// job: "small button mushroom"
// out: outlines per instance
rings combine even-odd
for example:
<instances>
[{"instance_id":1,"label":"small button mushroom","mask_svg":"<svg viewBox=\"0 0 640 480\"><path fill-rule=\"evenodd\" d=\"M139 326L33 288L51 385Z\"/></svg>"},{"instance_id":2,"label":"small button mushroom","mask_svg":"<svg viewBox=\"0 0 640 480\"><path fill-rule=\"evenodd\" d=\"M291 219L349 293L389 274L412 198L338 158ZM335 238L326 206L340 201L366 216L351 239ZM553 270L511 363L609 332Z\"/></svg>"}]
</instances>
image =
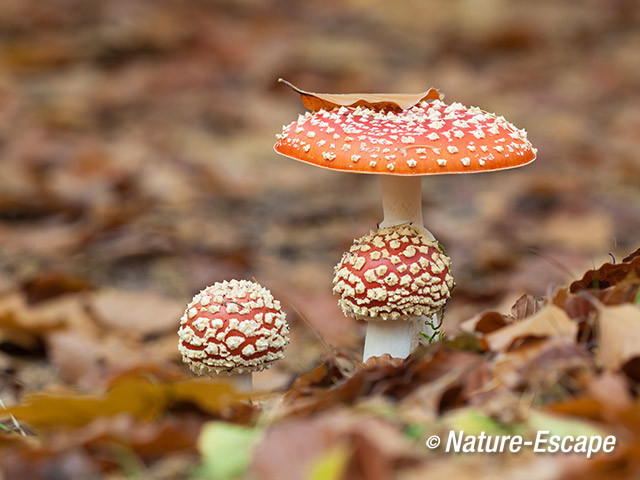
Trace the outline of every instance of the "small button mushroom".
<instances>
[{"instance_id":1,"label":"small button mushroom","mask_svg":"<svg viewBox=\"0 0 640 480\"><path fill-rule=\"evenodd\" d=\"M194 373L214 375L225 374L232 375L231 379L239 390L250 391L252 384L252 372L268 368L276 361L284 357L284 350L289 342L289 328L279 301L274 299L269 290L254 282L243 280L231 280L217 283L204 289L196 295L188 305L180 323L178 347L184 361Z\"/></svg>"},{"instance_id":2,"label":"small button mushroom","mask_svg":"<svg viewBox=\"0 0 640 480\"><path fill-rule=\"evenodd\" d=\"M356 319L368 321L363 359L388 353L393 357L405 358L418 342L416 319L432 316L442 309L450 296L454 283L450 270L450 258L440 250L437 243L431 240L417 227L406 224L376 230L356 240L335 268L333 293L339 296L338 303L345 315Z\"/></svg>"}]
</instances>

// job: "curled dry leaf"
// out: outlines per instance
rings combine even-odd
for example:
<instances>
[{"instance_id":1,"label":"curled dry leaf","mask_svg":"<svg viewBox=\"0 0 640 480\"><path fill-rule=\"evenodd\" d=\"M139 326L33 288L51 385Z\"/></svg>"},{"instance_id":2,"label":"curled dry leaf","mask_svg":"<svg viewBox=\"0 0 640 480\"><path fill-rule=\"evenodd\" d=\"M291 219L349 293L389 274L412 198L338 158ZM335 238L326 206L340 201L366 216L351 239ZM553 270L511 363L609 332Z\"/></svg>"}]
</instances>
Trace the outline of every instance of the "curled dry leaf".
<instances>
[{"instance_id":1,"label":"curled dry leaf","mask_svg":"<svg viewBox=\"0 0 640 480\"><path fill-rule=\"evenodd\" d=\"M637 280L640 276L640 257L633 254L627 258L627 262L616 264L609 263L603 264L598 270L590 270L585 273L582 279L573 282L570 286L570 292L575 293L581 290L603 290L617 285L630 277Z\"/></svg>"},{"instance_id":2,"label":"curled dry leaf","mask_svg":"<svg viewBox=\"0 0 640 480\"><path fill-rule=\"evenodd\" d=\"M578 328L577 323L571 320L568 316L565 311L554 305L549 305L536 314L520 322L515 322L501 329L486 335L485 339L490 350L495 351L506 351L513 345L516 340L523 339L530 337L551 337L564 336L572 340L576 339Z\"/></svg>"},{"instance_id":3,"label":"curled dry leaf","mask_svg":"<svg viewBox=\"0 0 640 480\"><path fill-rule=\"evenodd\" d=\"M435 88L431 88L426 91L416 94L370 94L364 93L342 94L331 94L308 92L300 89L284 79L279 79L279 83L283 83L301 95L303 103L307 108L315 112L324 109L329 110L340 106L351 107L365 107L380 110L402 110L407 109L423 101L431 101L445 98Z\"/></svg>"},{"instance_id":4,"label":"curled dry leaf","mask_svg":"<svg viewBox=\"0 0 640 480\"><path fill-rule=\"evenodd\" d=\"M640 344L638 340L640 336L640 307L630 304L610 306L601 306L599 310L599 348L597 354L598 359L607 370L618 370L626 363L635 357L640 356Z\"/></svg>"}]
</instances>

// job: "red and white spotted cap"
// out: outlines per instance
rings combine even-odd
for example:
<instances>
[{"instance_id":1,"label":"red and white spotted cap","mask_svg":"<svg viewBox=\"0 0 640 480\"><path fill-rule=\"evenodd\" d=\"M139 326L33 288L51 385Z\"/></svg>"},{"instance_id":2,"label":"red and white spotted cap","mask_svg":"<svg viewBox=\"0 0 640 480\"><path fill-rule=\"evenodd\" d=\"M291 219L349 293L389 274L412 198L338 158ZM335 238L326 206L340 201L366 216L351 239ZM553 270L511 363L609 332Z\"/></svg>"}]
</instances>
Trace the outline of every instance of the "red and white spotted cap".
<instances>
[{"instance_id":1,"label":"red and white spotted cap","mask_svg":"<svg viewBox=\"0 0 640 480\"><path fill-rule=\"evenodd\" d=\"M474 107L468 108L458 103L448 105L437 99L432 101L421 101L410 108L398 110L382 110L358 106L343 106L300 115L298 120L284 127L274 148L279 154L328 169L361 173L403 175L422 175L468 173L500 170L523 166L535 160L536 151L527 139L526 132L517 128L503 118Z\"/></svg>"},{"instance_id":2,"label":"red and white spotted cap","mask_svg":"<svg viewBox=\"0 0 640 480\"><path fill-rule=\"evenodd\" d=\"M279 301L275 300L269 290L254 282L243 280L232 280L217 283L204 289L193 298L182 317L179 332L179 349L183 360L195 374L227 373L232 374L263 370L279 359L284 357L284 350L288 343L289 328Z\"/></svg>"},{"instance_id":3,"label":"red and white spotted cap","mask_svg":"<svg viewBox=\"0 0 640 480\"><path fill-rule=\"evenodd\" d=\"M335 268L334 285L333 292L341 297L338 302L345 315L362 320L392 320L423 315L432 315L441 309L449 298L454 282L450 272L450 258L440 250L437 242L432 241L418 228L409 224L404 224L374 231L354 241L349 251L344 254L340 262Z\"/></svg>"}]
</instances>

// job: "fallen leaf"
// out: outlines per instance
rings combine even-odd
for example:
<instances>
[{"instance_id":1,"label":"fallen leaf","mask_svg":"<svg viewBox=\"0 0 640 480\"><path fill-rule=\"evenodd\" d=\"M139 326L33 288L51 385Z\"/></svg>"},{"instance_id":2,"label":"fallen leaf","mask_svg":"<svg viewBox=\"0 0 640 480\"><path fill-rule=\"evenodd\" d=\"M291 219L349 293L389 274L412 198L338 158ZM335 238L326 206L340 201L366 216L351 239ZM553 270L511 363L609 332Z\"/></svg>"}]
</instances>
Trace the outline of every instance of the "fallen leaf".
<instances>
[{"instance_id":1,"label":"fallen leaf","mask_svg":"<svg viewBox=\"0 0 640 480\"><path fill-rule=\"evenodd\" d=\"M622 260L622 262L630 262L636 258L640 257L640 247L637 249Z\"/></svg>"},{"instance_id":2,"label":"fallen leaf","mask_svg":"<svg viewBox=\"0 0 640 480\"><path fill-rule=\"evenodd\" d=\"M583 346L566 337L553 337L549 339L538 338L528 342L514 350L498 354L493 363L494 380L499 381L512 390L521 390L526 388L537 401L549 402L552 398L557 399L572 394L572 389L583 376L593 377L596 369L592 358Z\"/></svg>"},{"instance_id":3,"label":"fallen leaf","mask_svg":"<svg viewBox=\"0 0 640 480\"><path fill-rule=\"evenodd\" d=\"M493 332L502 328L509 324L511 320L510 317L501 314L495 311L487 311L461 323L460 326L461 330L468 332L472 332L486 334Z\"/></svg>"},{"instance_id":4,"label":"fallen leaf","mask_svg":"<svg viewBox=\"0 0 640 480\"><path fill-rule=\"evenodd\" d=\"M575 293L581 290L603 290L616 285L626 279L631 275L635 275L635 279L640 278L640 256L634 256L632 255L629 262L616 264L608 263L602 265L599 269L587 271L581 279L570 284L570 292Z\"/></svg>"},{"instance_id":5,"label":"fallen leaf","mask_svg":"<svg viewBox=\"0 0 640 480\"><path fill-rule=\"evenodd\" d=\"M543 307L545 300L528 294L524 294L516 300L511 310L511 316L516 320L522 320L535 314Z\"/></svg>"},{"instance_id":6,"label":"fallen leaf","mask_svg":"<svg viewBox=\"0 0 640 480\"><path fill-rule=\"evenodd\" d=\"M45 430L63 426L72 427L80 427L99 417L110 417L124 413L129 414L141 420L152 420L178 402L191 402L206 412L219 413L221 409L229 407L247 396L236 394L231 384L206 382L197 380L174 383L158 383L143 379L125 377L102 395L83 395L76 392L60 389L47 393L35 393L26 395L20 404L6 409L0 409L0 417L12 415L34 428Z\"/></svg>"},{"instance_id":7,"label":"fallen leaf","mask_svg":"<svg viewBox=\"0 0 640 480\"><path fill-rule=\"evenodd\" d=\"M618 370L627 362L633 358L640 356L640 343L638 339L640 335L640 307L630 304L611 306L600 306L598 319L599 331L597 358L606 369L612 371Z\"/></svg>"},{"instance_id":8,"label":"fallen leaf","mask_svg":"<svg viewBox=\"0 0 640 480\"><path fill-rule=\"evenodd\" d=\"M438 403L438 409L443 410L452 408L464 400L465 384L477 376L477 369L481 367L484 361L480 354L447 349L440 345L433 348L420 348L407 359L403 360L387 357L379 357L359 366L351 376L328 387L316 387L309 385L302 389L291 388L285 395L283 401L284 406L280 414L282 418L307 415L332 408L337 404L349 405L355 401L370 397L383 395L396 399L402 399L423 385L441 378L446 378ZM325 372L318 367L318 374Z\"/></svg>"},{"instance_id":9,"label":"fallen leaf","mask_svg":"<svg viewBox=\"0 0 640 480\"><path fill-rule=\"evenodd\" d=\"M90 301L90 306L97 316L100 323L109 328L123 330L141 336L160 333L178 329L181 315L184 311L184 304L153 292L143 291L138 292L112 289L102 289L92 295Z\"/></svg>"},{"instance_id":10,"label":"fallen leaf","mask_svg":"<svg viewBox=\"0 0 640 480\"><path fill-rule=\"evenodd\" d=\"M491 351L506 351L513 345L516 340L528 337L551 337L564 336L575 341L578 330L578 326L576 322L572 321L563 310L556 306L551 304L525 320L519 322L515 322L503 328L489 334L484 337Z\"/></svg>"},{"instance_id":11,"label":"fallen leaf","mask_svg":"<svg viewBox=\"0 0 640 480\"><path fill-rule=\"evenodd\" d=\"M329 94L309 92L300 89L284 79L279 79L279 82L283 83L301 95L303 103L306 107L314 112L323 109L329 110L340 106L351 107L362 107L380 110L401 110L408 109L423 101L431 101L445 98L434 87L424 92L416 94L363 94L359 93L349 94Z\"/></svg>"}]
</instances>

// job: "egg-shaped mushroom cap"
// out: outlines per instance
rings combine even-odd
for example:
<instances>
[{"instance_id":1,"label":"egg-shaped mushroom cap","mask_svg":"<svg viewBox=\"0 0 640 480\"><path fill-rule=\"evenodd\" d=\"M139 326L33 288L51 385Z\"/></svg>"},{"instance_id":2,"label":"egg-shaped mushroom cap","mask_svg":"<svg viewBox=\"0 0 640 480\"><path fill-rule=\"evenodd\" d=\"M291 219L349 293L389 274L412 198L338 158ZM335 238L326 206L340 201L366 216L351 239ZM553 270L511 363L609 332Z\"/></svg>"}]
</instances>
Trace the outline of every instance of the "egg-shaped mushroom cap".
<instances>
[{"instance_id":1,"label":"egg-shaped mushroom cap","mask_svg":"<svg viewBox=\"0 0 640 480\"><path fill-rule=\"evenodd\" d=\"M284 350L289 342L289 328L279 301L274 299L269 290L254 282L243 280L232 280L217 283L204 289L193 298L181 319L179 334L179 349L183 360L193 372L199 374L240 373L263 370L284 356Z\"/></svg>"},{"instance_id":2,"label":"egg-shaped mushroom cap","mask_svg":"<svg viewBox=\"0 0 640 480\"><path fill-rule=\"evenodd\" d=\"M459 103L447 104L436 98L431 101L422 101L407 109L380 110L375 108L342 106L299 115L298 120L284 127L274 148L279 154L324 168L359 173L401 175L425 175L485 172L519 167L534 161L537 153L527 138L526 132L517 128L503 118L475 107L467 108Z\"/></svg>"},{"instance_id":3,"label":"egg-shaped mushroom cap","mask_svg":"<svg viewBox=\"0 0 640 480\"><path fill-rule=\"evenodd\" d=\"M434 314L444 306L450 296L454 283L450 270L450 259L441 249L438 243L431 240L418 228L409 224L403 224L391 227L378 229L354 241L352 245L335 268L334 285L333 292L340 297L338 302L345 315L362 320L392 320Z\"/></svg>"}]
</instances>

